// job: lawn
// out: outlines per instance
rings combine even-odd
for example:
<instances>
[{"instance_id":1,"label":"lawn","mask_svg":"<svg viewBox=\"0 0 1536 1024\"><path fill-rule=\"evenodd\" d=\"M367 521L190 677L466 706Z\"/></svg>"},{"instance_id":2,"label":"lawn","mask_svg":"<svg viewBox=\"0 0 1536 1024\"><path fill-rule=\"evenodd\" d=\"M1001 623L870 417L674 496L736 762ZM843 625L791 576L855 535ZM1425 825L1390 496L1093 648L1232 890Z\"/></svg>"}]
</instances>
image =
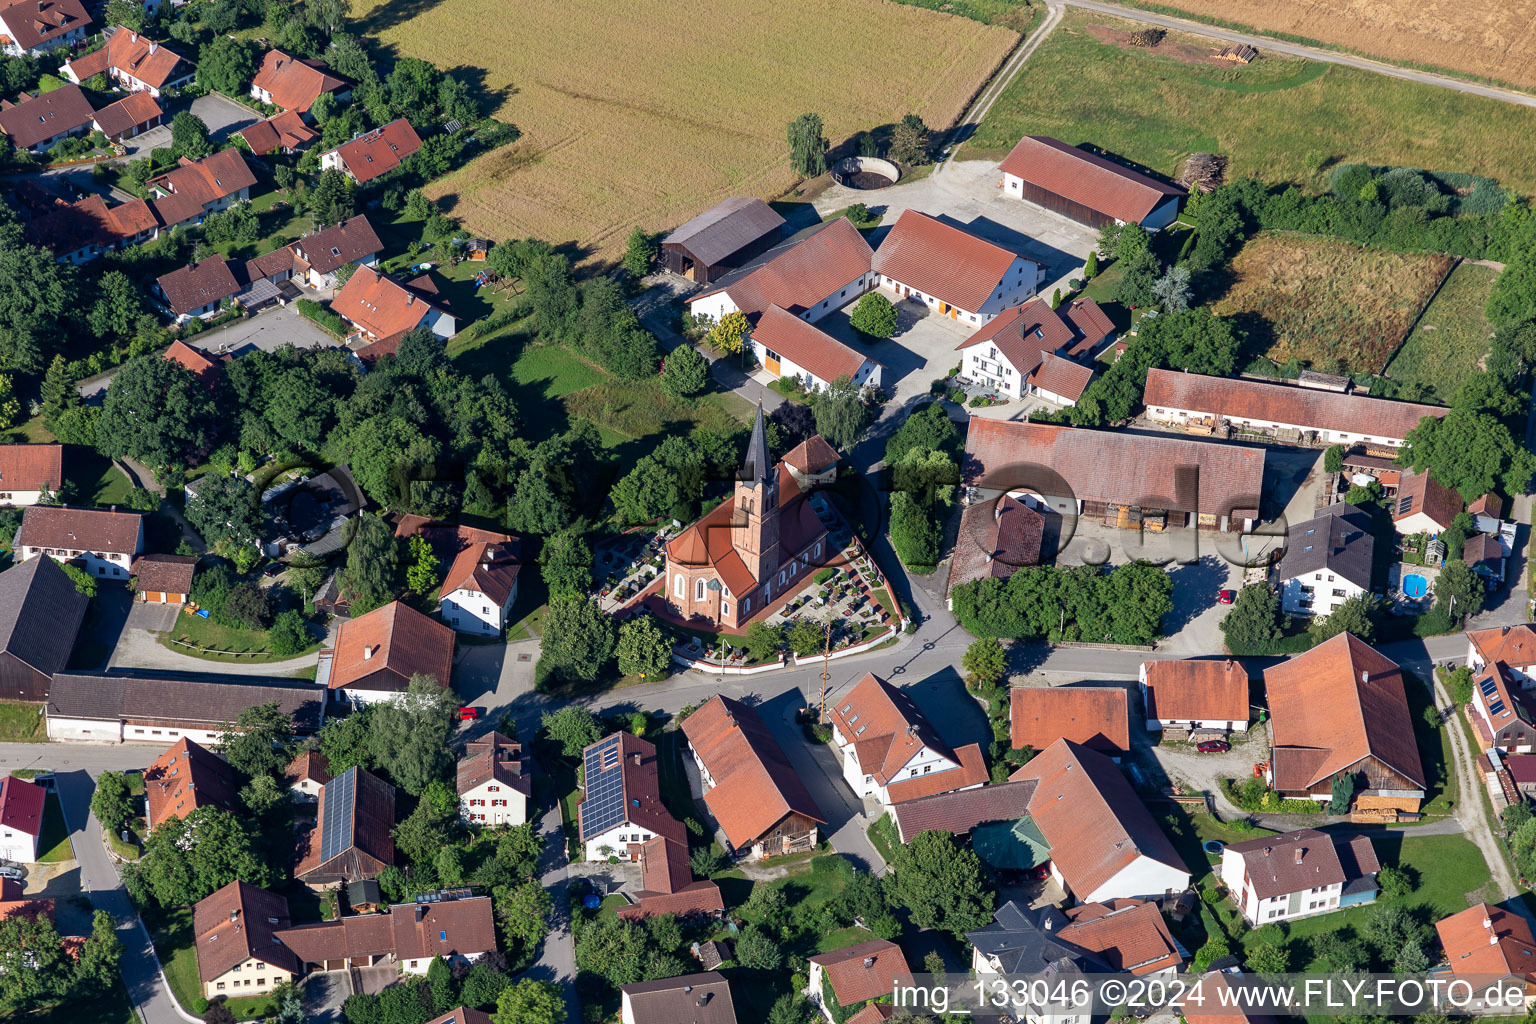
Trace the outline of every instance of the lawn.
<instances>
[{"instance_id":1,"label":"lawn","mask_svg":"<svg viewBox=\"0 0 1536 1024\"><path fill-rule=\"evenodd\" d=\"M176 652L210 661L235 662L250 664L283 661L319 649L321 641L315 641L298 655L278 656L268 652L266 632L225 626L183 610L171 631L155 634L162 645ZM190 647L173 641L184 639L194 646Z\"/></svg>"},{"instance_id":2,"label":"lawn","mask_svg":"<svg viewBox=\"0 0 1536 1024\"><path fill-rule=\"evenodd\" d=\"M1075 145L1089 143L1164 175L1174 175L1189 153L1212 152L1229 156L1228 177L1255 175L1265 180L1322 187L1329 169L1338 163L1363 162L1469 172L1493 177L1518 192L1536 191L1536 133L1529 132L1529 111L1519 106L1358 70L1268 55L1248 66L1229 66L1209 59L1218 47L1211 40L1173 32L1156 48L1130 47L1126 34L1141 26L1110 16L1071 10L1003 92L961 154L971 159L997 159L1026 134L1046 134Z\"/></svg>"},{"instance_id":3,"label":"lawn","mask_svg":"<svg viewBox=\"0 0 1536 1024\"><path fill-rule=\"evenodd\" d=\"M0 741L9 742L43 742L47 738L43 727L42 704L11 701L0 701Z\"/></svg>"},{"instance_id":4,"label":"lawn","mask_svg":"<svg viewBox=\"0 0 1536 1024\"><path fill-rule=\"evenodd\" d=\"M148 931L174 997L183 1008L190 1010L200 995L200 985L193 931L193 909L189 907L169 909L154 906L141 909L141 918Z\"/></svg>"},{"instance_id":5,"label":"lawn","mask_svg":"<svg viewBox=\"0 0 1536 1024\"><path fill-rule=\"evenodd\" d=\"M361 31L402 55L485 72L475 86L524 135L517 143L486 154L428 187L473 231L498 239L528 235L579 246L584 255L615 259L636 225L655 232L677 225L728 196L777 197L796 183L786 158L785 125L803 112L819 112L832 144L915 112L937 130L951 125L1018 39L1015 32L930 10L872 0L791 0L766 6L745 0L706 0L685 6L668 0L640 0L620 6L601 0L526 6L510 19L496 0L448 0L428 5L365 0L353 10ZM856 74L848 61L856 40L878 40L878 45L859 46ZM731 25L729 44L723 46L719 28Z\"/></svg>"},{"instance_id":6,"label":"lawn","mask_svg":"<svg viewBox=\"0 0 1536 1024\"><path fill-rule=\"evenodd\" d=\"M1452 271L1386 369L1386 376L1399 384L1410 396L1447 404L1462 385L1481 370L1480 362L1487 354L1493 331L1483 311L1498 273L1493 267L1463 262Z\"/></svg>"},{"instance_id":7,"label":"lawn","mask_svg":"<svg viewBox=\"0 0 1536 1024\"><path fill-rule=\"evenodd\" d=\"M126 504L132 485L127 476L108 459L91 448L71 444L66 451L66 479L75 486L75 494L71 504L106 506Z\"/></svg>"},{"instance_id":8,"label":"lawn","mask_svg":"<svg viewBox=\"0 0 1536 1024\"><path fill-rule=\"evenodd\" d=\"M26 1021L30 1024L80 1024L83 1020L95 1024L138 1024L139 1018L135 1012L128 994L120 978L114 978L111 987L102 993L83 1000L74 997L54 1006L26 1013L0 1014L0 1021Z\"/></svg>"},{"instance_id":9,"label":"lawn","mask_svg":"<svg viewBox=\"0 0 1536 1024\"><path fill-rule=\"evenodd\" d=\"M46 799L42 832L39 838L39 863L57 863L75 859L62 811L56 793L49 789Z\"/></svg>"},{"instance_id":10,"label":"lawn","mask_svg":"<svg viewBox=\"0 0 1536 1024\"><path fill-rule=\"evenodd\" d=\"M1343 240L1313 236L1262 233L1247 242L1231 263L1232 285L1213 307L1217 313L1241 319L1248 331L1252 349L1280 366L1294 359L1330 373L1380 373L1452 265L1454 258L1440 254L1409 254L1360 246Z\"/></svg>"},{"instance_id":11,"label":"lawn","mask_svg":"<svg viewBox=\"0 0 1536 1024\"><path fill-rule=\"evenodd\" d=\"M888 811L869 826L868 837L878 853L888 864L892 862L901 844L896 826Z\"/></svg>"}]
</instances>

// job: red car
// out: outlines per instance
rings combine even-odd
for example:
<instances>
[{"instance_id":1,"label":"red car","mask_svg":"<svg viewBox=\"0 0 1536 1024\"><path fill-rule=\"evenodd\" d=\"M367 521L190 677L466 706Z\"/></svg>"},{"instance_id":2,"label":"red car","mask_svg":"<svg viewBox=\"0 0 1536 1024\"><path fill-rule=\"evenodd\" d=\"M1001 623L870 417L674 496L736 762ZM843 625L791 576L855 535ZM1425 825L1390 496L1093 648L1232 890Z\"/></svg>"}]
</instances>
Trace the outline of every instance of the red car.
<instances>
[{"instance_id":1,"label":"red car","mask_svg":"<svg viewBox=\"0 0 1536 1024\"><path fill-rule=\"evenodd\" d=\"M461 721L478 719L480 715L480 709L473 707L461 707L458 711L458 716Z\"/></svg>"},{"instance_id":2,"label":"red car","mask_svg":"<svg viewBox=\"0 0 1536 1024\"><path fill-rule=\"evenodd\" d=\"M1050 876L1050 871L1049 862L1035 867L1030 871L1030 877L1035 880L1047 880Z\"/></svg>"},{"instance_id":3,"label":"red car","mask_svg":"<svg viewBox=\"0 0 1536 1024\"><path fill-rule=\"evenodd\" d=\"M1197 751L1201 753L1225 753L1231 749L1230 744L1225 741L1219 740L1209 740L1197 744Z\"/></svg>"},{"instance_id":4,"label":"red car","mask_svg":"<svg viewBox=\"0 0 1536 1024\"><path fill-rule=\"evenodd\" d=\"M1229 605L1234 603L1236 596L1236 591L1229 589L1221 589L1218 595L1219 603L1225 605Z\"/></svg>"}]
</instances>

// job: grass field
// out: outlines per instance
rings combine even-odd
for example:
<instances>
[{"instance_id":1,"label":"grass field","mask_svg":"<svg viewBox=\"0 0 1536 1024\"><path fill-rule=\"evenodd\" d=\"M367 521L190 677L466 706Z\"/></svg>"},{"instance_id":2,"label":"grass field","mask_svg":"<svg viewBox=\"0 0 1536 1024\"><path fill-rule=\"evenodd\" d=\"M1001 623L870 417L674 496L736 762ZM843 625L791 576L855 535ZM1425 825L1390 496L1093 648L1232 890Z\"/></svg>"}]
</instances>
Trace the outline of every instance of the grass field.
<instances>
[{"instance_id":1,"label":"grass field","mask_svg":"<svg viewBox=\"0 0 1536 1024\"><path fill-rule=\"evenodd\" d=\"M1498 272L1492 267L1463 262L1454 269L1407 339L1387 366L1386 376L1402 385L1420 387L1426 400L1448 403L1462 384L1480 369L1480 363L1487 353L1493 332L1483 311Z\"/></svg>"},{"instance_id":2,"label":"grass field","mask_svg":"<svg viewBox=\"0 0 1536 1024\"><path fill-rule=\"evenodd\" d=\"M57 795L51 790L47 793L42 830L39 840L38 863L57 863L73 859L73 852Z\"/></svg>"},{"instance_id":3,"label":"grass field","mask_svg":"<svg viewBox=\"0 0 1536 1024\"><path fill-rule=\"evenodd\" d=\"M1265 31L1319 42L1403 63L1437 66L1525 86L1536 86L1536 69L1526 57L1536 22L1536 1L1510 0L1495 4L1414 3L1409 0L1160 0L1160 6Z\"/></svg>"},{"instance_id":4,"label":"grass field","mask_svg":"<svg viewBox=\"0 0 1536 1024\"><path fill-rule=\"evenodd\" d=\"M1536 192L1536 133L1529 132L1529 111L1522 107L1367 72L1291 58L1265 57L1246 67L1224 67L1208 58L1218 48L1208 39L1173 32L1155 49L1131 47L1125 37L1138 26L1118 18L1072 10L1027 62L984 119L961 155L975 159L1001 157L1025 134L1048 134L1074 145L1090 143L1163 174L1172 176L1187 154L1211 151L1229 156L1228 174L1322 186L1328 169L1340 162L1365 162L1462 171L1491 176L1518 192Z\"/></svg>"},{"instance_id":5,"label":"grass field","mask_svg":"<svg viewBox=\"0 0 1536 1024\"><path fill-rule=\"evenodd\" d=\"M1213 307L1219 313L1243 318L1255 351L1282 365L1294 358L1326 372L1379 373L1451 266L1453 258L1437 254L1408 254L1364 247L1340 240L1313 236L1260 234L1245 244L1232 263L1233 284Z\"/></svg>"},{"instance_id":6,"label":"grass field","mask_svg":"<svg viewBox=\"0 0 1536 1024\"><path fill-rule=\"evenodd\" d=\"M873 0L792 0L768 5L739 0L704 0L691 4L646 0L617 5L601 0L522 6L512 18L494 0L443 0L432 5L396 0L364 0L353 9L362 29L406 56L422 57L441 66L483 69L483 91L502 98L497 116L518 125L524 137L435 182L428 191L472 230L498 239L529 234L605 257L616 256L634 225L654 232L676 225L729 195L775 197L795 184L787 162L785 124L807 110L821 114L832 143L915 112L935 128L952 124L1018 38L1013 31L925 9Z\"/></svg>"},{"instance_id":7,"label":"grass field","mask_svg":"<svg viewBox=\"0 0 1536 1024\"><path fill-rule=\"evenodd\" d=\"M9 742L41 742L46 739L43 727L42 704L0 700L0 741Z\"/></svg>"},{"instance_id":8,"label":"grass field","mask_svg":"<svg viewBox=\"0 0 1536 1024\"><path fill-rule=\"evenodd\" d=\"M1004 26L1022 34L1027 34L1044 14L1045 4L1036 0L896 0L896 2L946 13L988 24Z\"/></svg>"},{"instance_id":9,"label":"grass field","mask_svg":"<svg viewBox=\"0 0 1536 1024\"><path fill-rule=\"evenodd\" d=\"M212 661L251 663L285 661L318 648L321 642L315 641L299 655L278 656L268 653L266 632L228 627L184 611L177 618L174 627L166 633L157 635L162 645L177 653ZM205 651L172 642L183 638ZM231 653L218 654L214 651Z\"/></svg>"}]
</instances>

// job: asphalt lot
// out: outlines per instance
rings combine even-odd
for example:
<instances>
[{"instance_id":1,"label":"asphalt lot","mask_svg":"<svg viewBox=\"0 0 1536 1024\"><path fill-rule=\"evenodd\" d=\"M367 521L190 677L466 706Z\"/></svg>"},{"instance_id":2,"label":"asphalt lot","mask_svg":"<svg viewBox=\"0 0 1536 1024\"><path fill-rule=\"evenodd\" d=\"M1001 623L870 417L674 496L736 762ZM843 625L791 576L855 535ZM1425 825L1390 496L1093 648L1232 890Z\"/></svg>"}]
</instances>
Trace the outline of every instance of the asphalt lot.
<instances>
[{"instance_id":1,"label":"asphalt lot","mask_svg":"<svg viewBox=\"0 0 1536 1024\"><path fill-rule=\"evenodd\" d=\"M207 124L212 140L221 141L229 135L262 119L261 115L253 109L217 93L211 93L193 100L190 110Z\"/></svg>"},{"instance_id":2,"label":"asphalt lot","mask_svg":"<svg viewBox=\"0 0 1536 1024\"><path fill-rule=\"evenodd\" d=\"M815 326L880 363L882 386L890 398L887 408L902 409L916 399L928 394L933 380L944 375L961 360L956 349L975 332L970 328L930 310L920 303L897 300L888 290L879 293L894 302L898 315L898 328L893 338L869 343L862 340L849 321L853 303L822 318Z\"/></svg>"}]
</instances>

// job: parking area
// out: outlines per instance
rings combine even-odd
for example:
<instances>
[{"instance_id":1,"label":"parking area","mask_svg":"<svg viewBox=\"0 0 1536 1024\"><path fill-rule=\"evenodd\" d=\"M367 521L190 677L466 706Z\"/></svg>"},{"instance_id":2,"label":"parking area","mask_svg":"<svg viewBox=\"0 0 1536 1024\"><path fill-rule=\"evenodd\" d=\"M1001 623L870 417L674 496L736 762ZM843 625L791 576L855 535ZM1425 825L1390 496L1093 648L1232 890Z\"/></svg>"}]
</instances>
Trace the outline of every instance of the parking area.
<instances>
[{"instance_id":1,"label":"parking area","mask_svg":"<svg viewBox=\"0 0 1536 1024\"><path fill-rule=\"evenodd\" d=\"M182 605L151 603L140 601L134 601L128 615L125 628L156 631L166 631L173 628L181 610Z\"/></svg>"},{"instance_id":2,"label":"parking area","mask_svg":"<svg viewBox=\"0 0 1536 1024\"><path fill-rule=\"evenodd\" d=\"M913 301L895 301L899 326L893 338L866 344L849 323L852 304L821 319L816 325L825 332L882 364L881 383L895 408L902 408L913 399L927 394L933 380L944 375L959 362L958 348L974 331ZM889 292L881 291L888 298L893 298Z\"/></svg>"},{"instance_id":3,"label":"parking area","mask_svg":"<svg viewBox=\"0 0 1536 1024\"><path fill-rule=\"evenodd\" d=\"M262 118L255 110L217 93L211 93L193 100L190 111L204 121L208 128L210 136L217 143L236 131L253 124Z\"/></svg>"},{"instance_id":4,"label":"parking area","mask_svg":"<svg viewBox=\"0 0 1536 1024\"><path fill-rule=\"evenodd\" d=\"M271 352L286 344L308 349L340 345L337 339L291 307L273 307L257 315L195 336L191 344L204 351L215 354L242 354L242 350L252 347Z\"/></svg>"}]
</instances>

